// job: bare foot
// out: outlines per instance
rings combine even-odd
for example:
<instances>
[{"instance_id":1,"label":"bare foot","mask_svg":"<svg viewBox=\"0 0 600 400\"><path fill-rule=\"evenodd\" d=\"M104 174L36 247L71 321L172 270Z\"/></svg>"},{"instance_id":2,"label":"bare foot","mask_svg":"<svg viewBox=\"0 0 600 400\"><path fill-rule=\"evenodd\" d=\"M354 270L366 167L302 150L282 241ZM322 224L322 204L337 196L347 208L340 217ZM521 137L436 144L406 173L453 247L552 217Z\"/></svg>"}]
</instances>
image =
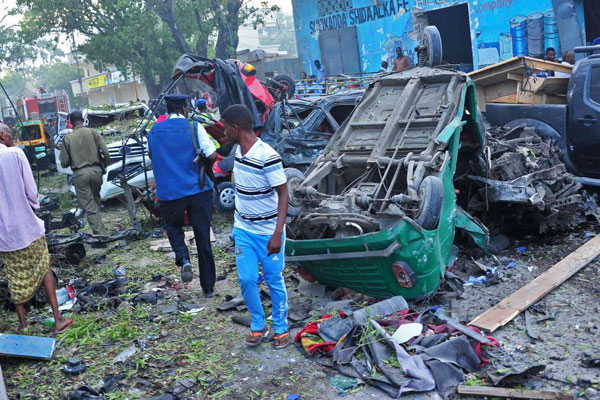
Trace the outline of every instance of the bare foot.
<instances>
[{"instance_id":1,"label":"bare foot","mask_svg":"<svg viewBox=\"0 0 600 400\"><path fill-rule=\"evenodd\" d=\"M64 317L59 318L61 319L56 320L55 325L55 332L58 333L63 333L68 327L72 325L73 322L72 319Z\"/></svg>"},{"instance_id":2,"label":"bare foot","mask_svg":"<svg viewBox=\"0 0 600 400\"><path fill-rule=\"evenodd\" d=\"M14 329L14 331L16 334L20 334L27 333L27 328L26 324L19 323L19 325L18 327Z\"/></svg>"}]
</instances>

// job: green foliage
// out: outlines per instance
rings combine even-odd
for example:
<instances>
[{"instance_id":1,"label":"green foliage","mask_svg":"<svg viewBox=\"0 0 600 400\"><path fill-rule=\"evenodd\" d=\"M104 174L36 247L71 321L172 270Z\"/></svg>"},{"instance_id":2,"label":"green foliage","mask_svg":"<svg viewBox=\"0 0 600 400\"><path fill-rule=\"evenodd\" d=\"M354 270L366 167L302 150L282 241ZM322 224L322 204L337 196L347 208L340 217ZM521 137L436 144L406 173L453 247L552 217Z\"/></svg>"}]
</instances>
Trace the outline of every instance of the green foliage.
<instances>
[{"instance_id":1,"label":"green foliage","mask_svg":"<svg viewBox=\"0 0 600 400\"><path fill-rule=\"evenodd\" d=\"M14 71L8 71L0 80L5 89L10 97L14 101L18 97L25 95L27 90L27 79L21 74ZM0 94L0 105L8 107L9 103L2 91Z\"/></svg>"},{"instance_id":2,"label":"green foliage","mask_svg":"<svg viewBox=\"0 0 600 400\"><path fill-rule=\"evenodd\" d=\"M38 68L35 74L38 77L40 86L44 87L47 92L51 92L55 90L66 90L69 94L70 100L72 105L75 105L79 99L76 99L72 91L70 81L78 79L78 74L77 67L69 65L65 63L53 63L55 64L44 65Z\"/></svg>"},{"instance_id":3,"label":"green foliage","mask_svg":"<svg viewBox=\"0 0 600 400\"><path fill-rule=\"evenodd\" d=\"M259 31L259 39L261 45L278 45L280 50L287 51L288 55L293 56L297 56L297 50L294 24L292 15L286 15L278 11L275 16L276 23L275 26L266 26L258 29Z\"/></svg>"},{"instance_id":4,"label":"green foliage","mask_svg":"<svg viewBox=\"0 0 600 400\"><path fill-rule=\"evenodd\" d=\"M75 0L16 0L17 8L11 12L23 14L16 36L14 30L0 29L0 59L14 64L27 59L41 59L46 66L58 56L57 42L66 38L74 46L76 37L79 44L75 50L100 69L107 65L113 66L127 76L141 76L146 83L150 96L155 97L168 80L175 62L182 52L192 52L209 57L234 58L238 41L238 26L248 20L257 28L265 23L266 18L279 11L279 7L262 2L260 7L246 6L242 0L194 0L186 1L164 0L107 0L100 3ZM289 36L294 32L286 28L283 47L291 53L295 53L295 45ZM273 33L273 41L279 33ZM211 42L213 37L217 38L216 43Z\"/></svg>"}]
</instances>

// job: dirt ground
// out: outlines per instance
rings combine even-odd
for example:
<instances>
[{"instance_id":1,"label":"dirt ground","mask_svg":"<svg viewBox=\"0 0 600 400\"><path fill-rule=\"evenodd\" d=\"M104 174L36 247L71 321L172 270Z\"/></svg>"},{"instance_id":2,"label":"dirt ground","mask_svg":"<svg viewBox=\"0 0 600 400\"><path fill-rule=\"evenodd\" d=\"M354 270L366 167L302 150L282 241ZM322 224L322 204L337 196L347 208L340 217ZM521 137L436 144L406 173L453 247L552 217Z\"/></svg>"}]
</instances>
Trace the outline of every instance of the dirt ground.
<instances>
[{"instance_id":1,"label":"dirt ground","mask_svg":"<svg viewBox=\"0 0 600 400\"><path fill-rule=\"evenodd\" d=\"M109 375L124 374L115 389L105 395L106 399L141 399L175 391L181 399L286 399L288 395L299 394L301 399L332 399L340 397L329 381L336 373L307 359L293 346L276 352L266 343L255 350L248 350L242 340L248 329L231 321L232 315L247 315L246 311L218 311L217 306L225 300L240 295L230 237L233 215L215 212L213 226L216 237L214 247L218 279L214 299L203 298L196 276L189 286L182 285L172 255L149 250L151 238L128 242L120 242L98 249L87 247L87 257L80 265L55 267L61 288L72 279L84 279L88 284L115 278L113 267L120 265L125 268L127 281L115 297L99 304L98 309L82 309L79 304L68 314L76 322L67 332L58 336L52 361L37 361L9 358L1 359L10 399L64 399L81 385L101 386L101 379ZM527 363L546 364L545 372L538 377L528 376L521 380L521 388L554 389L593 395L589 388L599 389L600 372L599 368L583 368L582 361L587 354L597 357L600 352L599 328L600 313L598 280L600 264L597 260L589 265L533 307L531 327L540 338L531 340L526 331L524 317L520 316L493 334L502 341L489 366L475 374L467 375L467 385L488 384L485 373ZM431 305L443 305L462 321L467 322L540 274L600 231L598 224L591 223L578 230L519 241L497 255L501 265L494 284L467 286L459 299L441 296L411 306L419 311ZM308 297L298 291L299 281L290 270L286 270L286 281L289 293L290 311L313 315L332 299L330 290L323 296ZM44 176L40 182L41 192L59 195L61 210L76 205L66 191L65 176ZM111 233L128 227L127 213L118 201L110 201L105 206L103 217ZM46 305L28 308L28 320L32 335L56 336L41 322L52 314ZM479 272L468 249L462 249L453 272L466 279ZM10 332L17 324L16 313L5 303L0 308L0 332ZM74 355L88 363L88 369L79 376L68 376L59 370ZM157 304L140 303L133 307L129 299L163 285ZM388 397L382 392L367 386L344 397L348 399L375 399ZM136 351L125 362L113 363L114 357L133 345ZM146 230L154 228L147 214L140 206L138 216ZM411 399L440 399L435 392L404 397ZM106 264L95 263L99 254L106 254ZM511 261L515 261L515 268L503 269Z\"/></svg>"}]
</instances>

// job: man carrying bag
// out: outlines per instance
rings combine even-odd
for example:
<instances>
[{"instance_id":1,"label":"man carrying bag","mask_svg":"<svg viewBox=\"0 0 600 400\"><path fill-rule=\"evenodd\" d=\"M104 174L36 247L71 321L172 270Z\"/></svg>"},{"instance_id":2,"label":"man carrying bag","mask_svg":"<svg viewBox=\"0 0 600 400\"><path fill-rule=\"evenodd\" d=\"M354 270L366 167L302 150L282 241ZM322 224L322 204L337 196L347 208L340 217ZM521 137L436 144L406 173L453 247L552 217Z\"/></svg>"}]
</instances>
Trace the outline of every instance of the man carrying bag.
<instances>
[{"instance_id":1,"label":"man carrying bag","mask_svg":"<svg viewBox=\"0 0 600 400\"><path fill-rule=\"evenodd\" d=\"M216 277L214 260L210 240L210 229L212 214L212 193L214 185L208 174L210 168L206 168L216 159L216 148L201 124L191 123L188 119L188 96L180 94L165 95L168 114L167 120L154 125L148 135L149 152L152 162L160 210L164 220L168 238L176 257L176 263L181 269L182 282L192 282L193 275L189 251L186 245L183 229L184 223L184 214L186 210L193 229L198 253L199 272L200 284L206 297L213 297Z\"/></svg>"}]
</instances>

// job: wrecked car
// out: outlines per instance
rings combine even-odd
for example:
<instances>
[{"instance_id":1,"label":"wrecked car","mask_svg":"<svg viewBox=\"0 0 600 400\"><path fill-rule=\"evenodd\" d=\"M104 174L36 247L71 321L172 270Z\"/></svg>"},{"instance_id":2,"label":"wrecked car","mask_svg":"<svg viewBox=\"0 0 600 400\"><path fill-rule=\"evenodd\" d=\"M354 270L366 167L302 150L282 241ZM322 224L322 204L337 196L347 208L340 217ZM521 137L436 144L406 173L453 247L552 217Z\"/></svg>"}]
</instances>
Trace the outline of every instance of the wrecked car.
<instances>
[{"instance_id":1,"label":"wrecked car","mask_svg":"<svg viewBox=\"0 0 600 400\"><path fill-rule=\"evenodd\" d=\"M421 297L435 291L449 261L456 227L464 227L484 246L487 238L486 228L456 205L456 192L468 174L483 175L487 169L484 155L485 137L477 107L474 85L465 74L437 68L420 67L411 70L381 77L366 92L360 104L333 137L323 153L306 172L306 177L291 195L291 199L304 209L291 223L286 244L286 261L298 264L298 271L305 277L335 286L346 287L378 298L401 295L407 298Z\"/></svg>"},{"instance_id":2,"label":"wrecked car","mask_svg":"<svg viewBox=\"0 0 600 400\"><path fill-rule=\"evenodd\" d=\"M469 175L468 178L474 183L468 192L468 198L460 194L459 204L463 200L468 202L467 209L485 223L492 235L512 232L516 230L523 233L540 234L576 226L586 221L588 216L600 218L600 211L597 206L596 197L582 190L583 186L576 176L568 172L560 146L553 139L539 135L534 127L523 124L514 126L511 124L507 126L495 127L487 129L487 138L489 162L489 169L487 175Z\"/></svg>"},{"instance_id":3,"label":"wrecked car","mask_svg":"<svg viewBox=\"0 0 600 400\"><path fill-rule=\"evenodd\" d=\"M355 108L364 92L360 90L353 90L329 96L285 101L276 104L271 112L263 130L260 135L261 140L269 144L279 153L286 168L295 168L301 171L305 171L324 149L335 132Z\"/></svg>"}]
</instances>

